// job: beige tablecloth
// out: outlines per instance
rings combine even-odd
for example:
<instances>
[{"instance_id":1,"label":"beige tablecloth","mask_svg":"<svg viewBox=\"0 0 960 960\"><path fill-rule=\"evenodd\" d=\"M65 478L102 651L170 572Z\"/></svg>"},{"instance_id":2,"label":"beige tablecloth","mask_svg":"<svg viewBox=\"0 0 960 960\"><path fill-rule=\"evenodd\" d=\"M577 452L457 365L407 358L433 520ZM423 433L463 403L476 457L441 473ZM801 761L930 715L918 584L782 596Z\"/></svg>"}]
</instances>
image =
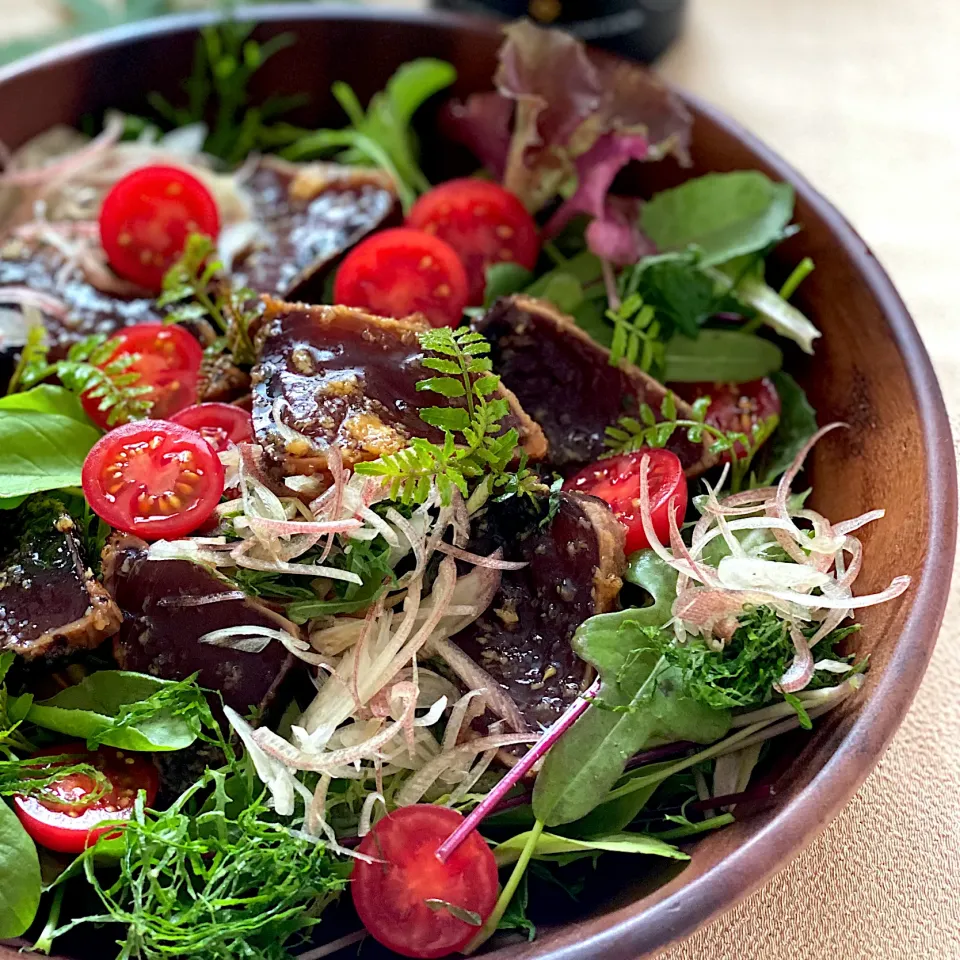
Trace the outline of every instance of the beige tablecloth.
<instances>
[{"instance_id":1,"label":"beige tablecloth","mask_svg":"<svg viewBox=\"0 0 960 960\"><path fill-rule=\"evenodd\" d=\"M712 100L771 143L844 211L888 268L920 327L943 385L956 433L960 431L960 276L957 237L960 226L960 0L694 0L686 37L662 64L662 71L673 81ZM955 583L944 629L925 682L893 745L851 804L814 844L768 885L711 926L664 955L664 960L960 960L960 591ZM0 0L0 22L5 36L53 18L54 0ZM388 6L418 6L417 0L393 0Z\"/></svg>"}]
</instances>

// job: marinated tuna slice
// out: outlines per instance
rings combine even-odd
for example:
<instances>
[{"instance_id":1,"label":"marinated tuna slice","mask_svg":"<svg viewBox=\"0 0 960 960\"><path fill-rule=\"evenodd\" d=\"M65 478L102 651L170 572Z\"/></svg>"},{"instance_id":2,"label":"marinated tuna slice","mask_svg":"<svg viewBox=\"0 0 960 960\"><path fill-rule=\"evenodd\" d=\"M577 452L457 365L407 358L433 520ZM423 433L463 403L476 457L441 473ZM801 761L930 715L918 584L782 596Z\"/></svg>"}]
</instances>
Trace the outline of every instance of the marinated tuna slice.
<instances>
[{"instance_id":1,"label":"marinated tuna slice","mask_svg":"<svg viewBox=\"0 0 960 960\"><path fill-rule=\"evenodd\" d=\"M625 360L611 366L609 351L546 301L522 295L500 299L474 326L491 341L493 366L533 419L541 426L549 444L549 463L568 476L595 460L604 452L604 431L623 415L636 416L641 403L649 404L657 417L667 388ZM716 461L705 444L691 443L684 432L677 430L666 446L678 455L688 476L697 476ZM678 418L689 417L692 412L687 404L677 399Z\"/></svg>"},{"instance_id":2,"label":"marinated tuna slice","mask_svg":"<svg viewBox=\"0 0 960 960\"><path fill-rule=\"evenodd\" d=\"M325 471L329 447L337 445L347 466L391 454L407 445L411 437L423 437L435 442L444 440L440 431L422 421L417 413L421 407L459 404L463 401L416 389L417 382L435 375L422 365L423 353L416 334L429 328L416 317L398 320L373 316L355 308L284 303L268 298L259 344L259 362L252 371L254 424L257 442L263 446L269 463L282 475L309 474ZM527 417L512 394L504 392L512 407L506 426L517 426L523 448L533 460L541 458L547 450L541 429Z\"/></svg>"},{"instance_id":3,"label":"marinated tuna slice","mask_svg":"<svg viewBox=\"0 0 960 960\"><path fill-rule=\"evenodd\" d=\"M92 334L101 333L108 335L125 326L138 323L160 321L163 317L152 299L138 295L122 281L112 278L125 293L103 291L91 284L80 269L72 268L65 253L59 247L38 238L27 240L14 237L5 241L0 249L0 288L7 287L33 293L42 312L53 359L63 358L70 345ZM3 336L1 346L19 348L25 341L25 337Z\"/></svg>"},{"instance_id":4,"label":"marinated tuna slice","mask_svg":"<svg viewBox=\"0 0 960 960\"><path fill-rule=\"evenodd\" d=\"M68 653L73 649L93 649L117 631L122 619L119 609L105 589L98 583L83 558L72 521L57 501L41 498L16 511L6 511L4 541L15 545L0 562L0 650L11 650L29 659Z\"/></svg>"},{"instance_id":5,"label":"marinated tuna slice","mask_svg":"<svg viewBox=\"0 0 960 960\"><path fill-rule=\"evenodd\" d=\"M202 566L183 560L147 560L146 544L136 537L113 535L104 552L104 578L124 613L124 622L114 642L114 655L121 668L179 681L197 672L200 686L222 692L224 702L243 715L266 709L293 663L293 657L280 642L273 641L259 654L200 643L200 638L211 631L238 626L258 626L289 631L296 636L299 628L253 599L210 600L214 595L232 593L232 588Z\"/></svg>"},{"instance_id":6,"label":"marinated tuna slice","mask_svg":"<svg viewBox=\"0 0 960 960\"><path fill-rule=\"evenodd\" d=\"M529 562L527 568L503 573L500 589L489 610L452 640L500 683L533 729L550 724L583 690L588 666L574 654L570 643L578 626L592 615L609 611L615 607L625 563L623 527L614 518L608 506L595 498L576 493L561 493L556 514L545 528L540 530L545 504L534 507L524 497L490 504L478 523L469 549L486 556L499 546L508 560Z\"/></svg>"},{"instance_id":7,"label":"marinated tuna slice","mask_svg":"<svg viewBox=\"0 0 960 960\"><path fill-rule=\"evenodd\" d=\"M397 199L392 179L382 171L329 163L298 165L266 157L260 163L247 185L253 197L255 218L261 225L253 251L236 263L237 281L261 292L316 301L322 298L324 277L336 259L369 233L400 217Z\"/></svg>"}]
</instances>

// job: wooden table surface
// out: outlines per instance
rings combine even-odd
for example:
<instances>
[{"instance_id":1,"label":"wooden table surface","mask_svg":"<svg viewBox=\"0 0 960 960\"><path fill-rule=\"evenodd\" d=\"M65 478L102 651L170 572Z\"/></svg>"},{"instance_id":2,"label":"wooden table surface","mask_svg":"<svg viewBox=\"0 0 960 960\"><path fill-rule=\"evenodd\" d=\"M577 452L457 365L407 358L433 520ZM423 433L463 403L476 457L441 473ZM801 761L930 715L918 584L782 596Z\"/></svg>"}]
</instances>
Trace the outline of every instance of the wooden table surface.
<instances>
[{"instance_id":1,"label":"wooden table surface","mask_svg":"<svg viewBox=\"0 0 960 960\"><path fill-rule=\"evenodd\" d=\"M914 317L932 355L956 429L960 423L960 311L956 235L960 221L960 71L956 57L960 33L960 0L693 0L686 36L659 66L668 79L710 99L770 143L839 206L886 265ZM888 752L847 809L805 853L741 905L663 957L672 960L960 960L960 816L960 592L955 580L943 632L921 692ZM0 0L1 39L56 22L54 0ZM420 6L415 0L388 0L383 6Z\"/></svg>"}]
</instances>

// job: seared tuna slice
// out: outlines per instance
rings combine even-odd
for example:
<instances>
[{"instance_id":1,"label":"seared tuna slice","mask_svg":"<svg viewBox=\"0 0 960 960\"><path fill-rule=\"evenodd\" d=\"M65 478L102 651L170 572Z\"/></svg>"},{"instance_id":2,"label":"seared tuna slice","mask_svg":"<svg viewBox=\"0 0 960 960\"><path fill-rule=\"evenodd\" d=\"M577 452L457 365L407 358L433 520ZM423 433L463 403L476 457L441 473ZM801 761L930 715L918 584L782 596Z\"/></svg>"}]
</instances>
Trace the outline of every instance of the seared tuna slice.
<instances>
[{"instance_id":1,"label":"seared tuna slice","mask_svg":"<svg viewBox=\"0 0 960 960\"><path fill-rule=\"evenodd\" d=\"M503 572L500 589L489 609L475 622L451 639L499 682L533 729L550 724L584 689L588 666L573 653L571 640L578 626L592 615L607 612L615 607L625 566L624 529L604 502L582 494L560 493L555 515L542 530L540 526L547 508L544 502L532 506L527 498L513 498L501 503L490 502L478 522L469 550L486 556L500 546L506 560L529 562L525 569Z\"/></svg>"},{"instance_id":2,"label":"seared tuna slice","mask_svg":"<svg viewBox=\"0 0 960 960\"><path fill-rule=\"evenodd\" d=\"M253 251L236 264L237 280L260 292L315 301L322 299L324 280L328 270L338 258L365 236L395 219L399 223L399 206L391 177L382 171L331 163L293 164L269 157L262 159L247 186L253 197L255 218L262 226Z\"/></svg>"},{"instance_id":3,"label":"seared tuna slice","mask_svg":"<svg viewBox=\"0 0 960 960\"><path fill-rule=\"evenodd\" d=\"M609 363L610 352L578 327L573 319L560 313L550 303L523 295L501 298L474 326L491 341L493 366L533 419L542 427L549 445L548 463L568 476L595 460L605 452L603 432L623 415L637 416L639 404L647 403L657 417L667 388L623 359L616 367ZM676 430L666 446L678 455L688 476L697 476L716 462L705 444L690 443L683 430ZM689 418L693 412L687 404L677 398L677 417Z\"/></svg>"},{"instance_id":4,"label":"seared tuna slice","mask_svg":"<svg viewBox=\"0 0 960 960\"><path fill-rule=\"evenodd\" d=\"M37 498L18 510L4 512L5 542L15 544L0 562L0 651L11 650L29 659L68 653L72 650L94 648L116 632L121 622L120 611L106 590L97 582L83 557L72 520L57 501L46 498Z\"/></svg>"},{"instance_id":5,"label":"seared tuna slice","mask_svg":"<svg viewBox=\"0 0 960 960\"><path fill-rule=\"evenodd\" d=\"M259 362L253 369L253 407L256 441L264 447L269 464L283 476L325 471L329 447L337 445L347 466L396 452L416 436L440 443L444 435L420 419L418 412L423 406L446 406L464 402L416 389L417 382L436 375L421 364L424 356L417 334L429 328L415 316L398 321L372 315L354 308L283 303L269 298L259 341ZM533 460L542 457L547 448L541 431L522 410L511 393L504 391L512 409L506 423L519 429L521 444Z\"/></svg>"},{"instance_id":6,"label":"seared tuna slice","mask_svg":"<svg viewBox=\"0 0 960 960\"><path fill-rule=\"evenodd\" d=\"M293 657L279 641L272 641L261 653L250 653L198 642L202 636L214 630L247 625L286 630L298 637L298 627L253 599L234 599L196 604L196 600L234 591L207 568L185 560L147 560L147 544L135 537L115 534L104 551L104 578L124 613L124 622L114 642L114 655L121 668L179 681L197 672L200 686L220 691L226 704L243 715L266 710L293 663Z\"/></svg>"},{"instance_id":7,"label":"seared tuna slice","mask_svg":"<svg viewBox=\"0 0 960 960\"><path fill-rule=\"evenodd\" d=\"M163 312L157 310L154 300L131 292L128 296L102 291L91 284L79 270L66 271L68 258L61 250L36 236L28 240L14 237L5 240L0 248L0 288L10 287L52 297L53 305L50 309L41 308L53 359L62 358L72 344L92 334L99 333L109 335L127 325L146 322L160 322ZM24 344L22 338L19 343L14 341L0 343L0 349L18 348Z\"/></svg>"}]
</instances>

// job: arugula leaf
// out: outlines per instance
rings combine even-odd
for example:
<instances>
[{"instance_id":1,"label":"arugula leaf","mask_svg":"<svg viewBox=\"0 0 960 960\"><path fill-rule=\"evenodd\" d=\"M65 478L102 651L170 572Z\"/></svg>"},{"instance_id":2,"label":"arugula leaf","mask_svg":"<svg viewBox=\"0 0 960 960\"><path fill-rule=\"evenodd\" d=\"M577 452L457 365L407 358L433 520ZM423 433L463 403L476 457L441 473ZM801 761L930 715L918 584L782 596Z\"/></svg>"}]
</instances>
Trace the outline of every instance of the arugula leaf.
<instances>
[{"instance_id":1,"label":"arugula leaf","mask_svg":"<svg viewBox=\"0 0 960 960\"><path fill-rule=\"evenodd\" d=\"M534 785L533 814L550 826L579 820L595 808L622 774L627 760L650 743L683 740L707 743L720 739L730 727L730 713L705 706L684 695L678 670L665 663L655 652L641 658L632 654L646 635L645 627L658 632L670 617L669 608L676 593L675 574L654 556L654 560L637 558L631 566L631 576L652 595L654 603L647 607L594 616L579 627L572 643L577 654L598 669L602 682L598 703L608 709L591 708L550 751Z\"/></svg>"},{"instance_id":2,"label":"arugula leaf","mask_svg":"<svg viewBox=\"0 0 960 960\"><path fill-rule=\"evenodd\" d=\"M317 596L316 592L308 586L303 585L303 578L290 575L240 568L232 571L228 579L249 596L281 600L315 600Z\"/></svg>"},{"instance_id":3,"label":"arugula leaf","mask_svg":"<svg viewBox=\"0 0 960 960\"><path fill-rule=\"evenodd\" d=\"M635 820L642 810L646 807L653 795L661 787L661 782L651 777L649 783L641 789L605 802L601 803L585 816L562 827L563 835L584 839L619 832ZM646 777L660 770L668 771L671 766L670 760L657 764L647 764L642 769Z\"/></svg>"},{"instance_id":4,"label":"arugula leaf","mask_svg":"<svg viewBox=\"0 0 960 960\"><path fill-rule=\"evenodd\" d=\"M641 227L661 251L683 251L696 246L700 255L700 265L704 267L723 263L735 257L763 250L782 238L792 216L794 199L793 188L788 184L774 182L758 171L736 171L727 173L712 173L687 181L679 186L656 194L644 207L641 214Z\"/></svg>"},{"instance_id":5,"label":"arugula leaf","mask_svg":"<svg viewBox=\"0 0 960 960\"><path fill-rule=\"evenodd\" d=\"M755 265L760 269L745 269L740 259L709 269L709 275L723 287L734 292L736 296L756 312L766 324L782 336L795 342L807 353L813 354L813 342L822 335L815 325L800 311L785 300L763 280L762 262Z\"/></svg>"},{"instance_id":6,"label":"arugula leaf","mask_svg":"<svg viewBox=\"0 0 960 960\"><path fill-rule=\"evenodd\" d=\"M307 131L281 153L289 160L304 160L338 151L337 159L344 163L379 166L389 171L395 179L404 208L409 209L418 192L425 192L431 186L418 165L418 145L411 125L414 114L431 96L451 85L456 80L456 69L446 61L430 58L421 58L402 65L392 76L384 90L374 95L365 112L351 87L340 81L333 85L332 92L351 121L351 126L340 130Z\"/></svg>"},{"instance_id":7,"label":"arugula leaf","mask_svg":"<svg viewBox=\"0 0 960 960\"><path fill-rule=\"evenodd\" d=\"M176 682L127 671L105 670L88 675L78 684L66 688L50 699L30 705L25 715L26 720L38 726L87 741L91 748L100 745L135 751L170 751L183 749L191 745L201 733L203 726L212 726L213 722L205 696L193 678Z\"/></svg>"},{"instance_id":8,"label":"arugula leaf","mask_svg":"<svg viewBox=\"0 0 960 960\"><path fill-rule=\"evenodd\" d=\"M582 284L578 278L572 274L564 272L553 274L543 286L540 298L552 304L561 312L567 314L572 314L580 308L585 302L585 295Z\"/></svg>"},{"instance_id":9,"label":"arugula leaf","mask_svg":"<svg viewBox=\"0 0 960 960\"><path fill-rule=\"evenodd\" d=\"M739 383L759 379L780 370L783 362L783 352L773 343L760 337L734 330L707 329L701 331L695 340L681 334L675 335L667 342L665 360L665 382L730 382Z\"/></svg>"},{"instance_id":10,"label":"arugula leaf","mask_svg":"<svg viewBox=\"0 0 960 960\"><path fill-rule=\"evenodd\" d=\"M614 833L610 835L584 840L543 832L539 836L534 847L532 857L540 860L571 855L590 856L600 852L652 855L679 860L688 860L689 856L672 845L648 835L637 833ZM494 847L493 852L499 868L516 862L530 835L528 831L518 835Z\"/></svg>"},{"instance_id":11,"label":"arugula leaf","mask_svg":"<svg viewBox=\"0 0 960 960\"><path fill-rule=\"evenodd\" d=\"M42 886L39 860L36 847L13 811L6 803L0 800L0 939L20 936L30 927L36 915L39 904Z\"/></svg>"},{"instance_id":12,"label":"arugula leaf","mask_svg":"<svg viewBox=\"0 0 960 960\"><path fill-rule=\"evenodd\" d=\"M782 370L771 375L781 401L781 410L778 427L759 455L756 485L763 486L773 484L792 462L799 451L817 430L816 412L810 404L804 391L791 375Z\"/></svg>"},{"instance_id":13,"label":"arugula leaf","mask_svg":"<svg viewBox=\"0 0 960 960\"><path fill-rule=\"evenodd\" d=\"M202 28L195 46L193 71L181 86L188 97L185 106L175 106L157 93L148 95L148 102L162 119L173 128L212 121L204 146L204 151L231 164L241 163L251 152L268 150L288 141L292 135L285 125L269 122L306 101L304 96L273 97L256 106L250 103L249 86L254 75L277 53L296 42L292 33L279 34L261 43L250 37L256 24L244 24L228 18L223 23Z\"/></svg>"},{"instance_id":14,"label":"arugula leaf","mask_svg":"<svg viewBox=\"0 0 960 960\"><path fill-rule=\"evenodd\" d=\"M88 422L79 421L73 413L66 415L61 412L43 412L40 408L18 407L13 394L0 404L0 447L3 451L3 465L0 469L0 498L20 497L38 492L80 485L82 466L87 453L100 437L100 432ZM38 398L37 403L48 402Z\"/></svg>"}]
</instances>

